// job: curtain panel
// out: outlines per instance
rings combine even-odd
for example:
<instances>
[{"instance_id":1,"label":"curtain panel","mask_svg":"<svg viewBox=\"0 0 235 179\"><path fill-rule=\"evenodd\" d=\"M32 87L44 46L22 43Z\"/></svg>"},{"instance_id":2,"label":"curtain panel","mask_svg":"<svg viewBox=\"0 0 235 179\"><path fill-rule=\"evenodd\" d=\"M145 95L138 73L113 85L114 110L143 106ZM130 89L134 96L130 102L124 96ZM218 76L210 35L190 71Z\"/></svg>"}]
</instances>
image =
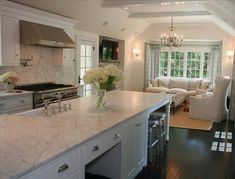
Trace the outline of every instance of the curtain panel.
<instances>
[{"instance_id":1,"label":"curtain panel","mask_svg":"<svg viewBox=\"0 0 235 179\"><path fill-rule=\"evenodd\" d=\"M160 45L145 43L145 74L144 83L144 87L145 89L148 85L149 87L149 81L153 79L154 79L159 76L159 69L160 55L161 49Z\"/></svg>"}]
</instances>

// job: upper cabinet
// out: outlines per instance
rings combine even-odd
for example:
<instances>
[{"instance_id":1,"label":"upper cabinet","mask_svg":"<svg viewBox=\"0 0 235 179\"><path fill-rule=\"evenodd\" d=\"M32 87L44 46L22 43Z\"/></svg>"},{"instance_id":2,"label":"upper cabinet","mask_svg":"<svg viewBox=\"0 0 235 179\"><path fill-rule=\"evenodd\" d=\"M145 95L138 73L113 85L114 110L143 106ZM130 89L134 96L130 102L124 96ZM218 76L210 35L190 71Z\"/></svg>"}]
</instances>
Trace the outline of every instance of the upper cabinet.
<instances>
[{"instance_id":1,"label":"upper cabinet","mask_svg":"<svg viewBox=\"0 0 235 179\"><path fill-rule=\"evenodd\" d=\"M1 67L2 66L18 66L20 63L19 35L19 19L16 18L3 15L2 14L1 21L1 26L2 34L1 32L2 40L2 45L1 43L2 49L2 54L0 62Z\"/></svg>"},{"instance_id":2,"label":"upper cabinet","mask_svg":"<svg viewBox=\"0 0 235 179\"><path fill-rule=\"evenodd\" d=\"M58 28L62 28L68 34L72 40L75 40L74 35L74 28L76 21L68 18L46 12L28 7L8 1L1 1L0 6L0 23L1 27L0 28L1 34L0 41L1 39L0 46L0 66L20 66L20 30L19 25L21 20L54 27ZM56 58L58 61L57 65L73 66L73 64L75 61L75 49L71 49L51 48L52 49L58 49L58 53L57 52Z\"/></svg>"}]
</instances>

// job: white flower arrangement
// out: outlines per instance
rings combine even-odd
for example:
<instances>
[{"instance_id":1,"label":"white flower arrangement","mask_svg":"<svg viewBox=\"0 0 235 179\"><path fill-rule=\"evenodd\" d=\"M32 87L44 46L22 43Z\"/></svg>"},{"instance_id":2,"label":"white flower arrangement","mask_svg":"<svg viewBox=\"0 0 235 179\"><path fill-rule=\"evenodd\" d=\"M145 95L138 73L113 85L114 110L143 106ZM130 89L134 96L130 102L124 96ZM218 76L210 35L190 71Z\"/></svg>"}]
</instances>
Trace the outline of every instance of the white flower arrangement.
<instances>
[{"instance_id":1,"label":"white flower arrangement","mask_svg":"<svg viewBox=\"0 0 235 179\"><path fill-rule=\"evenodd\" d=\"M15 72L11 71L7 72L1 75L0 78L0 82L1 82L9 84L15 84L18 80L18 76Z\"/></svg>"},{"instance_id":2,"label":"white flower arrangement","mask_svg":"<svg viewBox=\"0 0 235 179\"><path fill-rule=\"evenodd\" d=\"M84 83L89 84L95 85L95 86L98 90L99 88L101 89L112 90L114 86L115 85L119 82L123 80L123 72L120 70L119 70L117 66L113 65L108 65L103 68L97 68L86 71L86 73L83 78Z\"/></svg>"}]
</instances>

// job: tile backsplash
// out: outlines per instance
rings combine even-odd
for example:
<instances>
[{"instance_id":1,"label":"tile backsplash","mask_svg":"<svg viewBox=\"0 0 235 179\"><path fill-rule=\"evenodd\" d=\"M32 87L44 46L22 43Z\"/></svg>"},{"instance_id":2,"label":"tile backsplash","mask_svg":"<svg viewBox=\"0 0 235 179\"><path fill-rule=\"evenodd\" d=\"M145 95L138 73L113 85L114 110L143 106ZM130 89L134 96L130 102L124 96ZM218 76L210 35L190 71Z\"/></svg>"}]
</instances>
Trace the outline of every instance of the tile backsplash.
<instances>
[{"instance_id":1,"label":"tile backsplash","mask_svg":"<svg viewBox=\"0 0 235 179\"><path fill-rule=\"evenodd\" d=\"M17 73L19 77L19 81L16 83L31 83L49 81L54 81L58 83L73 83L73 77L74 75L72 66L64 66L56 64L56 59L54 59L54 53L56 53L59 51L56 51L52 48L43 47L27 45L21 45L20 50L20 58L23 59L34 59L29 63L33 65L24 67L23 66L5 67L0 66L0 75L8 71L13 71ZM1 84L0 89L4 88Z\"/></svg>"}]
</instances>

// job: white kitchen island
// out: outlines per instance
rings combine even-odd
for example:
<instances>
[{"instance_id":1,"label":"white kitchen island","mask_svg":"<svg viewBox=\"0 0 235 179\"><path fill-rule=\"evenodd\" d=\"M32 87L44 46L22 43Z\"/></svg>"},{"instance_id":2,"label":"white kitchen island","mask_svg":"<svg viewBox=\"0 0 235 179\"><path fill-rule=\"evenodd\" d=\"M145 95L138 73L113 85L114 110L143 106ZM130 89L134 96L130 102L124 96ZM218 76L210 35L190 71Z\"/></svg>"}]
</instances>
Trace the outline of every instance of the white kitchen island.
<instances>
[{"instance_id":1,"label":"white kitchen island","mask_svg":"<svg viewBox=\"0 0 235 179\"><path fill-rule=\"evenodd\" d=\"M83 97L69 101L72 105L72 110L65 111L48 117L44 115L44 109L39 109L16 115L0 115L0 179L16 178L27 179L83 179L85 174L85 170L92 173L101 174L114 179L127 178L133 178L146 165L147 159L147 125L149 114L159 108L165 106L168 121L167 136L168 140L169 122L170 117L169 110L170 99L168 95L163 93L158 94L128 91L113 91L107 93L107 101L105 110L96 110L95 105L96 100L95 96Z\"/></svg>"}]
</instances>

